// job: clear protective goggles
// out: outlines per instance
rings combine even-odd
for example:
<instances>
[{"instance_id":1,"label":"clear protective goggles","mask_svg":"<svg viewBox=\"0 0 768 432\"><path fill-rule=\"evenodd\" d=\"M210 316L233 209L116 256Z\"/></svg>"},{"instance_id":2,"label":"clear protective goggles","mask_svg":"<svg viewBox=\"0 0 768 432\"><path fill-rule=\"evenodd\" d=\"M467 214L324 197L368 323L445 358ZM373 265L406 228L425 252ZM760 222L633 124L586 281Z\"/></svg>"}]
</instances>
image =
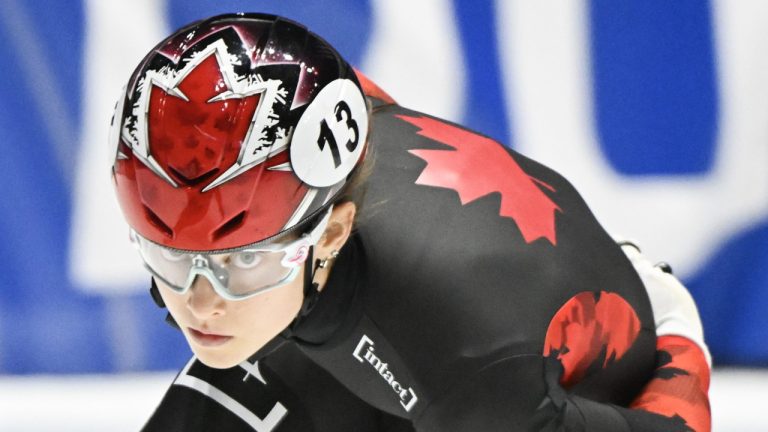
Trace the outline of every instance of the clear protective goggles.
<instances>
[{"instance_id":1,"label":"clear protective goggles","mask_svg":"<svg viewBox=\"0 0 768 432\"><path fill-rule=\"evenodd\" d=\"M152 275L179 294L185 293L193 284L197 276L206 277L217 294L223 298L234 301L246 299L292 282L300 272L301 266L308 257L309 249L318 242L328 223L331 212L330 207L318 224L309 232L290 242L254 246L223 253L186 252L164 247L143 238L132 230L131 239L137 247L145 266Z\"/></svg>"}]
</instances>

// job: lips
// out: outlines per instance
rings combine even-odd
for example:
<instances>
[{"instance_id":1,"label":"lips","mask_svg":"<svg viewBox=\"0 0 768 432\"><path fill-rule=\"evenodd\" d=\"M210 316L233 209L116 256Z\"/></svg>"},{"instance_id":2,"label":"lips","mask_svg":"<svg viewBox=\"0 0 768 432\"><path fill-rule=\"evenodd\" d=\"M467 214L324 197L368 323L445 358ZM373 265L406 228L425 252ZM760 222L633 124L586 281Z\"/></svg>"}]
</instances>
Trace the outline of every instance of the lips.
<instances>
[{"instance_id":1,"label":"lips","mask_svg":"<svg viewBox=\"0 0 768 432\"><path fill-rule=\"evenodd\" d=\"M199 345L206 347L213 347L221 345L227 342L232 339L232 336L229 336L203 332L190 327L188 327L188 332L192 339Z\"/></svg>"}]
</instances>

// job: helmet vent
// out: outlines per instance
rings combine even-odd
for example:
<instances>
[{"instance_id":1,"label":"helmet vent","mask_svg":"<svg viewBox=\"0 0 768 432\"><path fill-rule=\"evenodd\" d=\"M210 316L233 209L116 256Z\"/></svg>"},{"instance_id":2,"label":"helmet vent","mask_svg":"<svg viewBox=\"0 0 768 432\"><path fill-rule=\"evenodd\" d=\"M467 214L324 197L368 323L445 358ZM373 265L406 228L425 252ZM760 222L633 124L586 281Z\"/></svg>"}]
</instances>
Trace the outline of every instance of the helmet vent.
<instances>
[{"instance_id":1,"label":"helmet vent","mask_svg":"<svg viewBox=\"0 0 768 432\"><path fill-rule=\"evenodd\" d=\"M238 228L243 224L246 215L246 211L242 211L227 221L214 231L212 236L214 240L218 240L232 232Z\"/></svg>"},{"instance_id":2,"label":"helmet vent","mask_svg":"<svg viewBox=\"0 0 768 432\"><path fill-rule=\"evenodd\" d=\"M206 182L218 173L219 169L215 168L209 171L197 176L191 178L184 175L173 167L169 165L168 167L172 174L179 182L188 186L196 186L202 183Z\"/></svg>"},{"instance_id":3,"label":"helmet vent","mask_svg":"<svg viewBox=\"0 0 768 432\"><path fill-rule=\"evenodd\" d=\"M150 209L146 206L144 206L145 213L149 221L159 230L164 234L169 237L173 238L173 230L166 224Z\"/></svg>"}]
</instances>

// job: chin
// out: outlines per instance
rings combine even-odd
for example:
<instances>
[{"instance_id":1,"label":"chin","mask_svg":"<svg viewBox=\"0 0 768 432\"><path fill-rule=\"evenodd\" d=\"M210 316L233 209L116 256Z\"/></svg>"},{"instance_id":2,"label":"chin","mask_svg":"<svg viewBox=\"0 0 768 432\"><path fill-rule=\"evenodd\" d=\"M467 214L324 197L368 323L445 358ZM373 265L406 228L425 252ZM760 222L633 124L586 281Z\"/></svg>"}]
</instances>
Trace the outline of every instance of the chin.
<instances>
[{"instance_id":1,"label":"chin","mask_svg":"<svg viewBox=\"0 0 768 432\"><path fill-rule=\"evenodd\" d=\"M247 356L243 358L233 355L227 355L223 353L199 352L199 350L193 350L196 358L201 362L207 366L216 369L228 369L238 365L247 359Z\"/></svg>"}]
</instances>

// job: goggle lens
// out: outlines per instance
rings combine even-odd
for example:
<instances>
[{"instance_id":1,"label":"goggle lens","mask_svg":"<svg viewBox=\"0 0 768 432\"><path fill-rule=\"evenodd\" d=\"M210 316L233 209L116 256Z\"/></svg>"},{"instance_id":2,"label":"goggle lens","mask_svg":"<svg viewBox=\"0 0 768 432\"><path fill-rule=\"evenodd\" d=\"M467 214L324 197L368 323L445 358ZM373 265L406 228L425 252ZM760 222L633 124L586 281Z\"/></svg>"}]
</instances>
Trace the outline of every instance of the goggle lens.
<instances>
[{"instance_id":1,"label":"goggle lens","mask_svg":"<svg viewBox=\"0 0 768 432\"><path fill-rule=\"evenodd\" d=\"M283 265L285 255L292 249L289 244L287 250L269 251L245 251L226 254L202 254L180 253L139 238L138 242L140 253L148 269L170 287L178 292L184 292L193 281L195 276L206 276L213 285L217 285L226 293L225 297L232 299L245 297L291 281L293 278L288 279L303 260L288 266Z\"/></svg>"}]
</instances>

